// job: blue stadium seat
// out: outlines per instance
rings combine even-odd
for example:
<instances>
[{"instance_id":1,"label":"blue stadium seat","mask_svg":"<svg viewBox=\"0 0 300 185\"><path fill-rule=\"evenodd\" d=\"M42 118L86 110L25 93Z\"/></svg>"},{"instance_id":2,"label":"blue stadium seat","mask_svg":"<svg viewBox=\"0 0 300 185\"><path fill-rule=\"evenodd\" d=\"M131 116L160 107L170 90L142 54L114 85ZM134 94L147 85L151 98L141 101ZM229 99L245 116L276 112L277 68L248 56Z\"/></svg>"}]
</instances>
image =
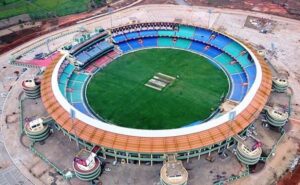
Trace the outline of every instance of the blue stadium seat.
<instances>
[{"instance_id":1,"label":"blue stadium seat","mask_svg":"<svg viewBox=\"0 0 300 185\"><path fill-rule=\"evenodd\" d=\"M97 44L97 47L101 49L101 50L105 50L110 47L113 46L107 42L101 42Z\"/></svg>"},{"instance_id":2,"label":"blue stadium seat","mask_svg":"<svg viewBox=\"0 0 300 185\"><path fill-rule=\"evenodd\" d=\"M73 103L73 105L76 109L85 114L91 116L91 114L90 113L84 105L83 103Z\"/></svg>"},{"instance_id":3,"label":"blue stadium seat","mask_svg":"<svg viewBox=\"0 0 300 185\"><path fill-rule=\"evenodd\" d=\"M215 57L221 54L222 52L222 51L218 49L211 46L210 48L206 50L204 49L202 52L210 57L214 58Z\"/></svg>"},{"instance_id":4,"label":"blue stadium seat","mask_svg":"<svg viewBox=\"0 0 300 185\"><path fill-rule=\"evenodd\" d=\"M239 73L241 74L237 74L231 75L232 80L232 93L229 99L236 101L241 101L243 99L247 92L247 86L246 86L242 84L247 82L247 78L245 73Z\"/></svg>"},{"instance_id":5,"label":"blue stadium seat","mask_svg":"<svg viewBox=\"0 0 300 185\"><path fill-rule=\"evenodd\" d=\"M89 56L91 56L91 58L99 54L101 51L98 47L94 47L86 51Z\"/></svg>"},{"instance_id":6,"label":"blue stadium seat","mask_svg":"<svg viewBox=\"0 0 300 185\"><path fill-rule=\"evenodd\" d=\"M143 30L139 32L141 37L151 37L159 35L157 34L159 33L155 30Z\"/></svg>"},{"instance_id":7,"label":"blue stadium seat","mask_svg":"<svg viewBox=\"0 0 300 185\"><path fill-rule=\"evenodd\" d=\"M142 45L137 41L139 40L130 40L128 41L127 41L130 46L134 49L138 49L142 47Z\"/></svg>"},{"instance_id":8,"label":"blue stadium seat","mask_svg":"<svg viewBox=\"0 0 300 185\"><path fill-rule=\"evenodd\" d=\"M130 51L131 49L127 42L126 41L124 42L118 44L118 45L120 48L124 53Z\"/></svg>"},{"instance_id":9,"label":"blue stadium seat","mask_svg":"<svg viewBox=\"0 0 300 185\"><path fill-rule=\"evenodd\" d=\"M248 80L249 84L249 88L251 87L255 80L256 76L256 67L254 64L246 68L245 69L245 70L247 74L249 79Z\"/></svg>"},{"instance_id":10,"label":"blue stadium seat","mask_svg":"<svg viewBox=\"0 0 300 185\"><path fill-rule=\"evenodd\" d=\"M239 74L242 80L242 83L247 83L248 81L248 80L247 76L245 72Z\"/></svg>"},{"instance_id":11,"label":"blue stadium seat","mask_svg":"<svg viewBox=\"0 0 300 185\"><path fill-rule=\"evenodd\" d=\"M128 32L130 33L126 33L125 36L126 36L128 40L135 39L140 37L139 34L139 32Z\"/></svg>"},{"instance_id":12,"label":"blue stadium seat","mask_svg":"<svg viewBox=\"0 0 300 185\"><path fill-rule=\"evenodd\" d=\"M202 52L204 49L206 45L200 42L197 42L193 41L189 48L190 49L194 51L202 53Z\"/></svg>"},{"instance_id":13,"label":"blue stadium seat","mask_svg":"<svg viewBox=\"0 0 300 185\"><path fill-rule=\"evenodd\" d=\"M223 48L224 47L228 44L234 41L229 38L225 36L221 35L217 35L215 38L210 41L211 44L219 48Z\"/></svg>"},{"instance_id":14,"label":"blue stadium seat","mask_svg":"<svg viewBox=\"0 0 300 185\"><path fill-rule=\"evenodd\" d=\"M85 53L85 51L81 52L80 53L76 55L77 60L78 60L83 63L86 63L90 58L90 56Z\"/></svg>"},{"instance_id":15,"label":"blue stadium seat","mask_svg":"<svg viewBox=\"0 0 300 185\"><path fill-rule=\"evenodd\" d=\"M153 37L153 38L148 37L150 38L143 38L143 46L146 47L157 47L157 38Z\"/></svg>"},{"instance_id":16,"label":"blue stadium seat","mask_svg":"<svg viewBox=\"0 0 300 185\"><path fill-rule=\"evenodd\" d=\"M208 41L210 37L212 32L208 30L200 28L197 28L194 35L194 39L197 40L201 41L206 42Z\"/></svg>"},{"instance_id":17,"label":"blue stadium seat","mask_svg":"<svg viewBox=\"0 0 300 185\"><path fill-rule=\"evenodd\" d=\"M96 43L85 50L75 55L75 56L79 62L80 60L81 64L79 65L83 66L87 64L89 62L93 60L99 56L110 50L113 50L113 45L108 43L109 42L102 41L97 43Z\"/></svg>"},{"instance_id":18,"label":"blue stadium seat","mask_svg":"<svg viewBox=\"0 0 300 185\"><path fill-rule=\"evenodd\" d=\"M121 34L118 35L113 37L113 40L117 43L125 41L126 39L125 35Z\"/></svg>"}]
</instances>

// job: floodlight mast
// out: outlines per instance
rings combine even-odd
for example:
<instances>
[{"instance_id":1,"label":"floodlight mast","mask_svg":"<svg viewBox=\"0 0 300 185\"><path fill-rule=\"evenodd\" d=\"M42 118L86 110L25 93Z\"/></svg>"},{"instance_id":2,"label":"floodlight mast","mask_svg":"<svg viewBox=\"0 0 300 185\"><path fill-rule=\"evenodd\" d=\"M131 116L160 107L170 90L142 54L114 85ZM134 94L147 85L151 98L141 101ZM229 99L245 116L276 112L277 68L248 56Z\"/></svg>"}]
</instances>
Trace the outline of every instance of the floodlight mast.
<instances>
[{"instance_id":1,"label":"floodlight mast","mask_svg":"<svg viewBox=\"0 0 300 185\"><path fill-rule=\"evenodd\" d=\"M211 9L208 9L208 15L209 13L208 22L208 26L207 26L209 30L210 26L210 18L212 11Z\"/></svg>"},{"instance_id":2,"label":"floodlight mast","mask_svg":"<svg viewBox=\"0 0 300 185\"><path fill-rule=\"evenodd\" d=\"M112 35L113 21L112 15L113 13L113 9L110 5L109 3L108 5L108 12L110 16L110 27L109 31L111 36L110 37L110 42L112 42Z\"/></svg>"}]
</instances>

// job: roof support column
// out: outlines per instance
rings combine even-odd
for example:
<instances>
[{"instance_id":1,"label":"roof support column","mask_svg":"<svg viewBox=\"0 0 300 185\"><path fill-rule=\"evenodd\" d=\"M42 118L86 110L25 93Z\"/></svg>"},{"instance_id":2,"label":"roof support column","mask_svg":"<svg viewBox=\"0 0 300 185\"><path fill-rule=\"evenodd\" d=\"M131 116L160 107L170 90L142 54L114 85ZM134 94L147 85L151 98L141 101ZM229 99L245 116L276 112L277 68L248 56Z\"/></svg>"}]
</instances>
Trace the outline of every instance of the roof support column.
<instances>
[{"instance_id":1,"label":"roof support column","mask_svg":"<svg viewBox=\"0 0 300 185\"><path fill-rule=\"evenodd\" d=\"M209 152L208 156L212 155L211 154L211 152L212 144L209 148Z\"/></svg>"},{"instance_id":2,"label":"roof support column","mask_svg":"<svg viewBox=\"0 0 300 185\"><path fill-rule=\"evenodd\" d=\"M152 167L153 165L153 154L150 155L151 157L150 163Z\"/></svg>"},{"instance_id":3,"label":"roof support column","mask_svg":"<svg viewBox=\"0 0 300 185\"><path fill-rule=\"evenodd\" d=\"M139 166L141 163L140 159L141 157L140 152L139 154L138 152L138 156L139 160L138 158Z\"/></svg>"},{"instance_id":4,"label":"roof support column","mask_svg":"<svg viewBox=\"0 0 300 185\"><path fill-rule=\"evenodd\" d=\"M104 147L101 147L103 159L104 157L106 160L106 152Z\"/></svg>"},{"instance_id":5,"label":"roof support column","mask_svg":"<svg viewBox=\"0 0 300 185\"><path fill-rule=\"evenodd\" d=\"M226 142L227 142L227 147L226 148L228 149L230 147L231 139L230 137Z\"/></svg>"},{"instance_id":6,"label":"roof support column","mask_svg":"<svg viewBox=\"0 0 300 185\"><path fill-rule=\"evenodd\" d=\"M199 149L198 161L199 159L200 161L201 153L201 149Z\"/></svg>"},{"instance_id":7,"label":"roof support column","mask_svg":"<svg viewBox=\"0 0 300 185\"><path fill-rule=\"evenodd\" d=\"M117 161L117 153L115 149L114 152L115 161Z\"/></svg>"},{"instance_id":8,"label":"roof support column","mask_svg":"<svg viewBox=\"0 0 300 185\"><path fill-rule=\"evenodd\" d=\"M221 143L220 141L218 149L218 154L220 152L221 148L222 141Z\"/></svg>"}]
</instances>

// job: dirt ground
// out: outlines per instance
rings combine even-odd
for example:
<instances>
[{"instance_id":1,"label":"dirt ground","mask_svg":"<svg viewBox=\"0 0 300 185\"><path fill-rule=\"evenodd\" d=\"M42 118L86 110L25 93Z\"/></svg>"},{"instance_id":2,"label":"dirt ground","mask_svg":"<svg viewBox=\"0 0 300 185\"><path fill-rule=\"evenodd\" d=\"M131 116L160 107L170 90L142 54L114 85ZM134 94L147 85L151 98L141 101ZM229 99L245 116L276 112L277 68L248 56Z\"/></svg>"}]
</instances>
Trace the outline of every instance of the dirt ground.
<instances>
[{"instance_id":1,"label":"dirt ground","mask_svg":"<svg viewBox=\"0 0 300 185\"><path fill-rule=\"evenodd\" d=\"M285 175L277 182L277 185L299 185L300 183L300 166L299 163L295 170L291 172L289 171L287 171ZM300 154L300 150L299 146L300 146L299 130L300 126L300 122L299 120L295 121L296 120L290 120L290 137L295 140L294 141L298 143L298 150L297 154L299 155Z\"/></svg>"},{"instance_id":2,"label":"dirt ground","mask_svg":"<svg viewBox=\"0 0 300 185\"><path fill-rule=\"evenodd\" d=\"M68 26L76 24L77 21L90 17L100 14L107 13L108 11L108 6L104 6L104 7L93 10L94 11L87 12L71 15L45 20L42 21L42 25L40 27L33 29L28 29L17 32L0 37L0 54L1 54L10 50L23 43L28 42L28 41L41 35L43 35ZM135 2L134 0L121 0L116 3L112 4L110 7L113 9L118 9L126 6L131 4Z\"/></svg>"},{"instance_id":3,"label":"dirt ground","mask_svg":"<svg viewBox=\"0 0 300 185\"><path fill-rule=\"evenodd\" d=\"M276 184L279 185L299 185L300 179L300 166L298 166L295 170L294 172L289 172Z\"/></svg>"},{"instance_id":4,"label":"dirt ground","mask_svg":"<svg viewBox=\"0 0 300 185\"><path fill-rule=\"evenodd\" d=\"M295 0L276 0L278 1L270 0L242 0L244 1L236 0L220 0L216 1L208 0L187 0L188 3L193 5L202 6L208 6L221 8L225 8L240 9L254 11L260 12L277 15L290 18L299 19L300 17L299 11L298 16L295 11L290 11L291 8L296 9L298 8L294 6L299 6L298 9L300 9L300 6L299 1Z\"/></svg>"},{"instance_id":5,"label":"dirt ground","mask_svg":"<svg viewBox=\"0 0 300 185\"><path fill-rule=\"evenodd\" d=\"M54 19L46 20L42 21L42 26L38 28L29 30L23 30L19 32L7 35L0 38L0 39L4 41L9 41L0 44L0 54L10 50L21 44L26 42L36 37L50 32L55 30L75 24L77 21L93 16L100 14L107 13L108 7L107 6L88 12L65 16ZM293 9L298 9L294 7L299 5L300 10L300 3L295 0L285 0L277 1L280 3L276 4L271 0L246 0L242 1L238 0L220 0L216 1L208 0L186 0L187 3L191 5L202 6L207 6L223 8L241 9L262 12L270 14L278 15L291 18L300 19L300 14L296 15L289 12L288 8L292 6L282 6L287 2L293 5ZM136 5L153 4L175 4L175 0L144 0ZM126 6L134 2L134 0L120 0L119 2L111 6L111 8L116 9Z\"/></svg>"},{"instance_id":6,"label":"dirt ground","mask_svg":"<svg viewBox=\"0 0 300 185\"><path fill-rule=\"evenodd\" d=\"M138 5L149 4L176 4L175 1L176 0L144 0Z\"/></svg>"}]
</instances>

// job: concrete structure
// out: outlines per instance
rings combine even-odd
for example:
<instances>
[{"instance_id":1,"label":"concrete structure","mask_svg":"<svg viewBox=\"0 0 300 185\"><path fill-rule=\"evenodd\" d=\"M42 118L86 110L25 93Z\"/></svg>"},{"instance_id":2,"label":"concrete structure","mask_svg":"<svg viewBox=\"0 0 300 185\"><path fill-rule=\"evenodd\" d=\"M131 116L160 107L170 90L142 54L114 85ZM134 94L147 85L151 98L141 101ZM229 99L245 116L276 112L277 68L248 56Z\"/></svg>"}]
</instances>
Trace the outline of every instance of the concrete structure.
<instances>
[{"instance_id":1,"label":"concrete structure","mask_svg":"<svg viewBox=\"0 0 300 185\"><path fill-rule=\"evenodd\" d=\"M246 146L246 145L241 142L238 142L237 149L237 158L243 163L248 165L252 165L256 164L259 160L262 153L262 151L261 147L251 148L251 149Z\"/></svg>"},{"instance_id":2,"label":"concrete structure","mask_svg":"<svg viewBox=\"0 0 300 185\"><path fill-rule=\"evenodd\" d=\"M41 83L39 79L37 78L33 78L35 79L26 80L22 82L22 86L25 93L25 94L28 98L35 99L40 97L40 83Z\"/></svg>"},{"instance_id":3,"label":"concrete structure","mask_svg":"<svg viewBox=\"0 0 300 185\"><path fill-rule=\"evenodd\" d=\"M44 140L49 136L50 132L50 128L48 124L47 125L48 120L43 118L39 118L30 122L25 123L24 128L26 134L32 141L36 142Z\"/></svg>"},{"instance_id":4,"label":"concrete structure","mask_svg":"<svg viewBox=\"0 0 300 185\"><path fill-rule=\"evenodd\" d=\"M101 162L97 156L96 158L96 154L92 152L85 149L82 149L76 156L74 159L73 164L73 168L75 172L76 177L84 181L90 181L95 179L100 175L101 171Z\"/></svg>"},{"instance_id":5,"label":"concrete structure","mask_svg":"<svg viewBox=\"0 0 300 185\"><path fill-rule=\"evenodd\" d=\"M267 109L266 114L266 119L268 122L270 124L276 127L280 127L285 125L287 123L289 115L288 112L284 111L282 108L275 106L276 107L269 108Z\"/></svg>"},{"instance_id":6,"label":"concrete structure","mask_svg":"<svg viewBox=\"0 0 300 185\"><path fill-rule=\"evenodd\" d=\"M188 173L186 169L183 166L181 161L176 160L176 156L174 155L169 155L166 162L165 163L161 169L160 174L160 179L161 185L187 185L188 177Z\"/></svg>"},{"instance_id":7,"label":"concrete structure","mask_svg":"<svg viewBox=\"0 0 300 185\"><path fill-rule=\"evenodd\" d=\"M284 78L275 78L271 81L273 81L272 86L273 89L277 92L281 92L281 93L286 91L288 87L288 80Z\"/></svg>"}]
</instances>

